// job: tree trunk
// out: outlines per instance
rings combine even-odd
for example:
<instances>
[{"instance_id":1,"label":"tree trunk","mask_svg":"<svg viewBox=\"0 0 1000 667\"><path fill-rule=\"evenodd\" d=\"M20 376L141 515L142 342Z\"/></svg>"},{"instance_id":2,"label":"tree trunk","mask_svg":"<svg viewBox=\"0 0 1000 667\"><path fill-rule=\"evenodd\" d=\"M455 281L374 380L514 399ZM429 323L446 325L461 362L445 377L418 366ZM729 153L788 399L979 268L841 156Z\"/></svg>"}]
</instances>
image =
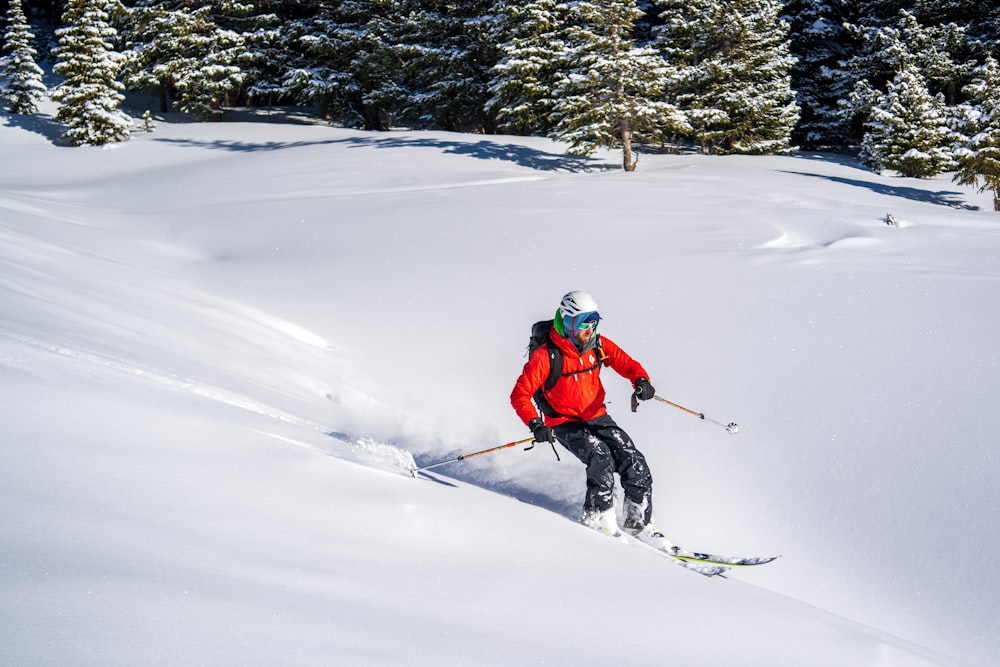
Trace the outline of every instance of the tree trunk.
<instances>
[{"instance_id":1,"label":"tree trunk","mask_svg":"<svg viewBox=\"0 0 1000 667\"><path fill-rule=\"evenodd\" d=\"M1000 212L1000 187L994 190L994 209L996 212Z\"/></svg>"},{"instance_id":2,"label":"tree trunk","mask_svg":"<svg viewBox=\"0 0 1000 667\"><path fill-rule=\"evenodd\" d=\"M619 118L619 123L621 139L623 150L623 166L625 171L630 172L636 169L637 160L633 160L633 155L631 141L631 135L628 118Z\"/></svg>"}]
</instances>

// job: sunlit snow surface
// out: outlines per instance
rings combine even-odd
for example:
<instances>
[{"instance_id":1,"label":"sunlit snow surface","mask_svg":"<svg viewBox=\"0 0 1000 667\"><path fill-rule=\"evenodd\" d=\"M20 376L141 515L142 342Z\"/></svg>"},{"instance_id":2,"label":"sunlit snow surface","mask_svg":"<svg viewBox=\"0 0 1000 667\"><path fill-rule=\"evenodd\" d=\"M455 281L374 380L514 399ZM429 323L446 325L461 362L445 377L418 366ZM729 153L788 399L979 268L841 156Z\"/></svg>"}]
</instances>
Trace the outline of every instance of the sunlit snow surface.
<instances>
[{"instance_id":1,"label":"sunlit snow surface","mask_svg":"<svg viewBox=\"0 0 1000 667\"><path fill-rule=\"evenodd\" d=\"M788 158L643 155L637 173L623 174L613 152L592 160L567 157L548 140L416 132L366 133L318 125L166 123L109 149L61 147L47 118L0 115L0 606L0 664L108 665L246 664L443 665L630 664L653 665L989 665L1000 652L999 577L984 556L1000 545L998 472L992 415L1000 393L996 337L1000 327L1000 221L988 197L940 178L925 181L876 175L843 158L812 153ZM735 434L662 403L645 403L630 413L628 384L605 370L610 412L645 452L654 474L657 524L679 545L724 555L784 555L773 563L708 580L636 545L606 539L574 523L583 492L583 469L568 452L516 447L411 475L412 469L529 436L507 403L533 321L551 317L562 293L588 289L602 306L601 331L646 365L659 395L740 430Z\"/></svg>"}]
</instances>

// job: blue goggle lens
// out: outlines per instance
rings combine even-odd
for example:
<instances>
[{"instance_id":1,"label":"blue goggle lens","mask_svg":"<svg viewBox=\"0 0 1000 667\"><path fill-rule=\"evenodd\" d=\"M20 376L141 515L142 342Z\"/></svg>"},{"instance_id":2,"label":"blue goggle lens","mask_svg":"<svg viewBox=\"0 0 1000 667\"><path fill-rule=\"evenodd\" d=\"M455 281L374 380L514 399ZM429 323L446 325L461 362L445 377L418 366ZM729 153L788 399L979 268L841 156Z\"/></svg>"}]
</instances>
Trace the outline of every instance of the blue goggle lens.
<instances>
[{"instance_id":1,"label":"blue goggle lens","mask_svg":"<svg viewBox=\"0 0 1000 667\"><path fill-rule=\"evenodd\" d=\"M564 322L565 328L568 334L575 335L577 332L591 330L596 328L601 318L597 312L591 312L587 313L583 313L574 317L568 316L564 317Z\"/></svg>"}]
</instances>

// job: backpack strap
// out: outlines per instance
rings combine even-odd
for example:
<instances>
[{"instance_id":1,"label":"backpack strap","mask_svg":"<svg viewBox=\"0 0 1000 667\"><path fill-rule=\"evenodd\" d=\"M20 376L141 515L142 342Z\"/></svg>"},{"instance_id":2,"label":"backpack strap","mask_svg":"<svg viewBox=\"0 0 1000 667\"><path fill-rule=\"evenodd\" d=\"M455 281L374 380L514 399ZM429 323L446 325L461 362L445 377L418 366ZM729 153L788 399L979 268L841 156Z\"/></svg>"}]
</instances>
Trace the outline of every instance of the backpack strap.
<instances>
[{"instance_id":1,"label":"backpack strap","mask_svg":"<svg viewBox=\"0 0 1000 667\"><path fill-rule=\"evenodd\" d=\"M556 417L563 416L554 409L545 397L545 393L553 388L562 375L563 355L561 350L557 346L549 344L548 340L544 343L549 360L549 373L543 385L534 393L533 398L538 408L543 415L550 417Z\"/></svg>"},{"instance_id":2,"label":"backpack strap","mask_svg":"<svg viewBox=\"0 0 1000 667\"><path fill-rule=\"evenodd\" d=\"M550 345L547 340L545 344L548 354L550 367L548 376L543 385L545 390L549 390L553 388L558 380L562 376L563 356L562 352L556 345Z\"/></svg>"}]
</instances>

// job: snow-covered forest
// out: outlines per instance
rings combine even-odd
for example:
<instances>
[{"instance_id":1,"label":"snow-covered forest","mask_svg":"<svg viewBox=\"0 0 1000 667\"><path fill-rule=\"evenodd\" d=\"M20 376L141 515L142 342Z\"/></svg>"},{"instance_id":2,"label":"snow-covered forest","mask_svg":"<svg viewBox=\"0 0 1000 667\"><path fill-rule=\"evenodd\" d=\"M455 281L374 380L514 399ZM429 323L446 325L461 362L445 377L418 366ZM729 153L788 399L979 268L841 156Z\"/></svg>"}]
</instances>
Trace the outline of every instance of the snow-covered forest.
<instances>
[{"instance_id":1,"label":"snow-covered forest","mask_svg":"<svg viewBox=\"0 0 1000 667\"><path fill-rule=\"evenodd\" d=\"M63 79L57 91L71 143L105 143L126 138L128 123L117 110L124 90L146 94L151 113L179 110L202 120L218 119L228 105L302 105L338 124L372 130L399 128L548 136L568 144L570 152L588 156L601 148L622 148L624 169L634 170L633 143L653 150L767 154L792 150L857 147L869 167L921 178L956 170L963 182L995 191L1000 209L1000 164L997 160L1000 88L995 60L1000 32L1000 6L990 0L932 0L915 4L896 0L633 0L527 1L355 0L335 3L214 0L68 1L6 0L7 81L38 80L25 50L26 23L38 32L38 57L52 60ZM21 83L6 91L13 109L27 109Z\"/></svg>"}]
</instances>

